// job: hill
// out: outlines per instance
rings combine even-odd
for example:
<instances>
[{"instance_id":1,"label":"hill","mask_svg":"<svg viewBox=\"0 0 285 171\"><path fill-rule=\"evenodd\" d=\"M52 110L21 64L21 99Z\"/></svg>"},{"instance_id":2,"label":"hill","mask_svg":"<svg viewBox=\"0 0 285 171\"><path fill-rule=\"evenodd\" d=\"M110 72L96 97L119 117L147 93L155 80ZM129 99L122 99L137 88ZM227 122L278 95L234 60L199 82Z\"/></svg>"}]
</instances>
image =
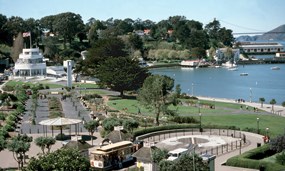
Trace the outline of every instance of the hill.
<instances>
[{"instance_id":1,"label":"hill","mask_svg":"<svg viewBox=\"0 0 285 171\"><path fill-rule=\"evenodd\" d=\"M257 40L275 40L284 41L285 39L285 24L283 25L282 25L268 32L263 34L263 35L257 37Z\"/></svg>"},{"instance_id":2,"label":"hill","mask_svg":"<svg viewBox=\"0 0 285 171\"><path fill-rule=\"evenodd\" d=\"M255 36L251 36L245 35L247 36L241 36L236 38L236 41L257 41L255 40L259 41L266 40L266 41L270 40L281 41L285 41L285 24L283 25L282 25L270 31L263 34L264 35Z\"/></svg>"}]
</instances>

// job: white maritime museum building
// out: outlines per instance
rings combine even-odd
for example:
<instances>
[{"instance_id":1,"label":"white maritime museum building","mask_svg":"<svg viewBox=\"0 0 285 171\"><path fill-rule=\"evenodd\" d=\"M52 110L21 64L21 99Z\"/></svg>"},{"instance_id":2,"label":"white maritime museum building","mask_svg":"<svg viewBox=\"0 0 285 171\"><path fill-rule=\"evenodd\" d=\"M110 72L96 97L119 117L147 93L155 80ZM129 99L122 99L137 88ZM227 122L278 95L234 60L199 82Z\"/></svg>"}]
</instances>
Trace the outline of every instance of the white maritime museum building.
<instances>
[{"instance_id":1,"label":"white maritime museum building","mask_svg":"<svg viewBox=\"0 0 285 171\"><path fill-rule=\"evenodd\" d=\"M39 48L32 48L30 49L23 49L22 53L19 55L19 59L16 62L14 67L13 74L15 76L23 77L40 76L46 76L47 72L46 71L46 63L44 60L42 53L40 53Z\"/></svg>"}]
</instances>

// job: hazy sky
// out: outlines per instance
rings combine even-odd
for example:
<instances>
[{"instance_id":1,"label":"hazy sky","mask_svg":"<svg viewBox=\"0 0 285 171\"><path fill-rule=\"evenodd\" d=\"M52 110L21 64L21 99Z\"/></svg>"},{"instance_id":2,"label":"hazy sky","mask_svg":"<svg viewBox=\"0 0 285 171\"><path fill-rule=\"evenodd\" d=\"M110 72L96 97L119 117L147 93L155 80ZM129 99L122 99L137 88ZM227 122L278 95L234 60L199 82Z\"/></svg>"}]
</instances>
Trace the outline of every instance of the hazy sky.
<instances>
[{"instance_id":1,"label":"hazy sky","mask_svg":"<svg viewBox=\"0 0 285 171\"><path fill-rule=\"evenodd\" d=\"M222 27L225 27L233 30L233 32L246 32L269 31L281 25L285 24L285 0L194 0L113 0L32 0L0 0L0 13L8 17L15 16L19 16L25 19L32 18L39 19L45 16L58 14L64 12L72 12L80 15L85 23L92 17L101 20L105 20L112 17L115 19L123 19L128 18L135 19L139 18L143 20L149 19L156 22L166 19L170 16L179 15L183 15L188 19L202 22L204 26L215 18L220 21Z\"/></svg>"}]
</instances>

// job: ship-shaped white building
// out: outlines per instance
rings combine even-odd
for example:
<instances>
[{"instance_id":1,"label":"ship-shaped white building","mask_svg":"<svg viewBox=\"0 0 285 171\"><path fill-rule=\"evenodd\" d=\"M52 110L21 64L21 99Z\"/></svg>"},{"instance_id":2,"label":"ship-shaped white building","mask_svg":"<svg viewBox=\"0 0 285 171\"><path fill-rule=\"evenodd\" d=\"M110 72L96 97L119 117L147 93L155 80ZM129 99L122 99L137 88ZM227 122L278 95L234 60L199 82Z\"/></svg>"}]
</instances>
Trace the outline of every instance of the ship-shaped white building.
<instances>
[{"instance_id":1,"label":"ship-shaped white building","mask_svg":"<svg viewBox=\"0 0 285 171\"><path fill-rule=\"evenodd\" d=\"M16 62L14 67L13 74L14 76L23 77L43 76L45 76L47 75L46 68L46 63L44 60L42 53L40 53L39 48L32 48L30 49L23 49L22 53L19 55L19 59Z\"/></svg>"}]
</instances>

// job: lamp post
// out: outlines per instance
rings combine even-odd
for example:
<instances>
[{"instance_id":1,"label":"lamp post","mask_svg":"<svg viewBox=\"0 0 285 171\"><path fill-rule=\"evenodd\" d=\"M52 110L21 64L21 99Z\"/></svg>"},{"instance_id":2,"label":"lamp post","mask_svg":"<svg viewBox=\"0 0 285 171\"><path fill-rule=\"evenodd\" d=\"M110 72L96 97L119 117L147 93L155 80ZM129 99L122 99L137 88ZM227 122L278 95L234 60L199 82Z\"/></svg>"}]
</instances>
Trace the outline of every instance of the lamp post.
<instances>
[{"instance_id":1,"label":"lamp post","mask_svg":"<svg viewBox=\"0 0 285 171\"><path fill-rule=\"evenodd\" d=\"M194 145L192 155L193 153L193 171L195 171L196 166L195 165L195 149L197 146L198 145Z\"/></svg>"},{"instance_id":2,"label":"lamp post","mask_svg":"<svg viewBox=\"0 0 285 171\"><path fill-rule=\"evenodd\" d=\"M201 113L200 110L200 101L198 101L198 113L200 114Z\"/></svg>"},{"instance_id":3,"label":"lamp post","mask_svg":"<svg viewBox=\"0 0 285 171\"><path fill-rule=\"evenodd\" d=\"M266 131L266 137L268 137L268 133L269 129L267 126Z\"/></svg>"},{"instance_id":4,"label":"lamp post","mask_svg":"<svg viewBox=\"0 0 285 171\"><path fill-rule=\"evenodd\" d=\"M259 118L257 118L257 134L259 134Z\"/></svg>"},{"instance_id":5,"label":"lamp post","mask_svg":"<svg viewBox=\"0 0 285 171\"><path fill-rule=\"evenodd\" d=\"M242 143L242 139L239 139L240 146L239 151L239 155L241 155L241 149Z\"/></svg>"},{"instance_id":6,"label":"lamp post","mask_svg":"<svg viewBox=\"0 0 285 171\"><path fill-rule=\"evenodd\" d=\"M202 132L202 115L203 114L199 113L200 121L200 132Z\"/></svg>"},{"instance_id":7,"label":"lamp post","mask_svg":"<svg viewBox=\"0 0 285 171\"><path fill-rule=\"evenodd\" d=\"M192 83L192 96L194 96L194 83Z\"/></svg>"},{"instance_id":8,"label":"lamp post","mask_svg":"<svg viewBox=\"0 0 285 171\"><path fill-rule=\"evenodd\" d=\"M250 87L250 104L252 101L252 89Z\"/></svg>"},{"instance_id":9,"label":"lamp post","mask_svg":"<svg viewBox=\"0 0 285 171\"><path fill-rule=\"evenodd\" d=\"M144 118L145 128L146 130L146 118Z\"/></svg>"}]
</instances>

